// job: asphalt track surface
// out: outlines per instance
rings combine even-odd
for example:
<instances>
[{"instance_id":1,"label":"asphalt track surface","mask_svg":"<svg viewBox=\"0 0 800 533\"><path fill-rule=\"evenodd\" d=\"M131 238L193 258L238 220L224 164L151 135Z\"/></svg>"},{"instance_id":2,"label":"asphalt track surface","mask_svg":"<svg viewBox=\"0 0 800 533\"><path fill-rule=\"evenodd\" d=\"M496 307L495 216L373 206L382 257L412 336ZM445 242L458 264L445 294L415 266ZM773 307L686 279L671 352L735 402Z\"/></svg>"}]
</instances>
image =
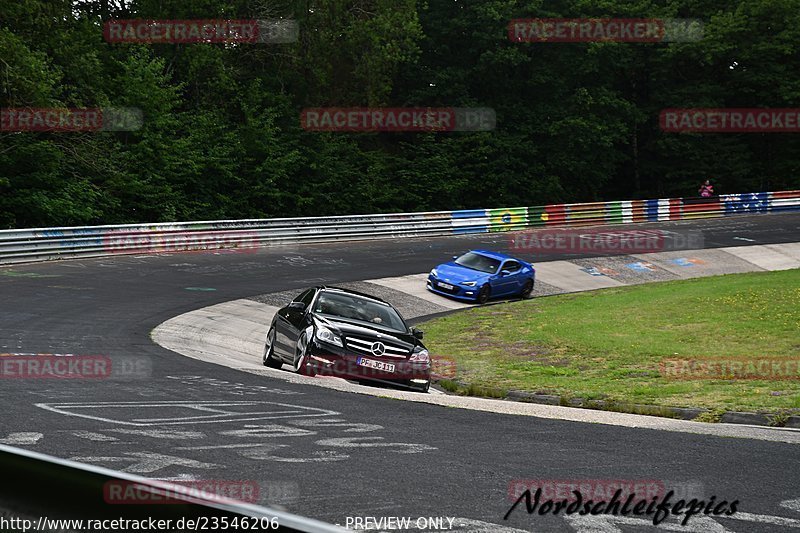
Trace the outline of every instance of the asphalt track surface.
<instances>
[{"instance_id":1,"label":"asphalt track surface","mask_svg":"<svg viewBox=\"0 0 800 533\"><path fill-rule=\"evenodd\" d=\"M502 518L511 505L508 486L516 480L654 480L693 495L739 501L739 518L692 519L687 528L669 520L658 528L685 531L785 531L800 528L800 448L793 444L550 420L474 411L353 394L273 380L179 356L152 343L148 333L161 322L184 312L224 301L314 285L418 273L469 248L508 249L508 234L478 235L276 247L249 253L200 253L153 256L127 256L0 267L0 352L105 355L142 363L136 376L92 380L0 379L0 442L155 478L256 481L261 487L257 503L280 506L297 514L345 525L348 517L457 517L473 531L502 531L501 526L530 531L656 531L646 519L612 522L529 516L519 507L506 522ZM700 221L626 225L624 229L702 229L706 248L800 241L800 214L736 217ZM519 255L524 259L543 261L578 257L564 254Z\"/></svg>"}]
</instances>

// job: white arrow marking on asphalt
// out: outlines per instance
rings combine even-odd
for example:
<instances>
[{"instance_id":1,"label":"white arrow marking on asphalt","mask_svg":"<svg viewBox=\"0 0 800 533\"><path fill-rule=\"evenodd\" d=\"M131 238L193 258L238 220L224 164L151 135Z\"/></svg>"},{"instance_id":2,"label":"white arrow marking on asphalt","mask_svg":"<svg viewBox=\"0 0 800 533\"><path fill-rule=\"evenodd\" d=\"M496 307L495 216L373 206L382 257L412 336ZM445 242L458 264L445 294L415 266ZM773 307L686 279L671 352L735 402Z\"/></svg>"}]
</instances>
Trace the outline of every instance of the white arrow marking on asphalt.
<instances>
[{"instance_id":1,"label":"white arrow marking on asphalt","mask_svg":"<svg viewBox=\"0 0 800 533\"><path fill-rule=\"evenodd\" d=\"M402 449L390 450L396 453L421 453L425 451L435 450L438 448L424 444L376 442L385 439L382 437L346 437L344 438L333 438L318 440L316 444L322 446L329 446L350 448L363 447L398 447Z\"/></svg>"},{"instance_id":2,"label":"white arrow marking on asphalt","mask_svg":"<svg viewBox=\"0 0 800 533\"><path fill-rule=\"evenodd\" d=\"M283 457L272 454L274 451L283 448L290 447L287 445L267 445L256 448L239 451L242 456L252 459L291 463L312 463L341 461L349 458L351 456L335 451L314 451L311 456L301 457Z\"/></svg>"},{"instance_id":3,"label":"white arrow marking on asphalt","mask_svg":"<svg viewBox=\"0 0 800 533\"><path fill-rule=\"evenodd\" d=\"M160 481L198 481L199 479L198 477L190 474L181 474L171 477L164 477L152 478Z\"/></svg>"},{"instance_id":4,"label":"white arrow marking on asphalt","mask_svg":"<svg viewBox=\"0 0 800 533\"><path fill-rule=\"evenodd\" d=\"M108 462L133 461L134 463L122 469L123 472L138 473L148 473L163 469L169 466L180 466L190 468L210 469L219 467L219 465L200 462L195 460L147 452L124 452L128 457L101 457L97 456L81 457L72 457L71 460L73 460L87 463Z\"/></svg>"},{"instance_id":5,"label":"white arrow marking on asphalt","mask_svg":"<svg viewBox=\"0 0 800 533\"><path fill-rule=\"evenodd\" d=\"M33 445L43 438L43 434L34 432L20 432L16 433L10 433L7 438L0 439L0 444L4 444L13 446L18 445Z\"/></svg>"},{"instance_id":6,"label":"white arrow marking on asphalt","mask_svg":"<svg viewBox=\"0 0 800 533\"><path fill-rule=\"evenodd\" d=\"M112 442L119 440L115 437L106 435L99 433L87 431L76 431L72 433L77 437L82 438L93 441L100 442Z\"/></svg>"},{"instance_id":7,"label":"white arrow marking on asphalt","mask_svg":"<svg viewBox=\"0 0 800 533\"><path fill-rule=\"evenodd\" d=\"M648 519L609 515L601 516L568 516L563 517L574 529L578 533L623 533L623 530L616 525L632 525L637 526L637 530L647 527L657 530L691 533L733 533L708 516L692 516L685 527L679 522L661 522L658 526L654 525L652 519Z\"/></svg>"},{"instance_id":8,"label":"white arrow marking on asphalt","mask_svg":"<svg viewBox=\"0 0 800 533\"><path fill-rule=\"evenodd\" d=\"M274 424L269 425L249 426L250 429L231 430L220 432L220 435L232 436L245 438L256 437L300 437L304 436L315 435L316 432L298 428Z\"/></svg>"},{"instance_id":9,"label":"white arrow marking on asphalt","mask_svg":"<svg viewBox=\"0 0 800 533\"><path fill-rule=\"evenodd\" d=\"M132 435L137 435L161 439L170 439L179 440L204 438L206 436L203 432L193 431L165 430L157 429L145 430L118 428L106 430L113 432Z\"/></svg>"},{"instance_id":10,"label":"white arrow marking on asphalt","mask_svg":"<svg viewBox=\"0 0 800 533\"><path fill-rule=\"evenodd\" d=\"M779 525L785 527L800 528L800 520L775 516L754 514L750 513L737 513L730 516L719 517L721 518L746 521L751 522L763 523Z\"/></svg>"},{"instance_id":11,"label":"white arrow marking on asphalt","mask_svg":"<svg viewBox=\"0 0 800 533\"><path fill-rule=\"evenodd\" d=\"M241 444L213 445L193 446L177 447L173 449L178 450L204 450L227 449L242 448L246 448L261 447L266 445L262 443L243 443Z\"/></svg>"},{"instance_id":12,"label":"white arrow marking on asphalt","mask_svg":"<svg viewBox=\"0 0 800 533\"><path fill-rule=\"evenodd\" d=\"M348 422L343 419L298 419L288 421L289 424L305 427L326 427L349 428L342 431L347 432L369 432L384 429L384 427L376 424L358 423L352 423Z\"/></svg>"},{"instance_id":13,"label":"white arrow marking on asphalt","mask_svg":"<svg viewBox=\"0 0 800 533\"><path fill-rule=\"evenodd\" d=\"M798 512L800 512L800 498L797 499L784 501L779 504L782 507Z\"/></svg>"}]
</instances>

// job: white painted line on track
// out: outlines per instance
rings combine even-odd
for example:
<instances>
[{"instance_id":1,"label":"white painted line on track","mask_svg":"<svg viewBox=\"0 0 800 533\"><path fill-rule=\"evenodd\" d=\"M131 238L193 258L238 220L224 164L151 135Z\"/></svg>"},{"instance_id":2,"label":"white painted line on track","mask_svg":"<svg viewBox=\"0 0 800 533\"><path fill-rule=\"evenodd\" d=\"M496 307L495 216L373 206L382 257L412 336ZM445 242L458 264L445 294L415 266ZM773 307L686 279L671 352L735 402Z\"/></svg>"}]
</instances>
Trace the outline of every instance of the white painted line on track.
<instances>
[{"instance_id":1,"label":"white painted line on track","mask_svg":"<svg viewBox=\"0 0 800 533\"><path fill-rule=\"evenodd\" d=\"M234 422L339 415L338 412L313 407L265 401L157 401L155 402L108 402L86 403L61 403L57 404L37 403L37 407L63 415L133 426L155 426ZM228 410L217 415L193 417L187 417L185 411L195 411L208 405L216 407L255 408L249 411ZM167 418L136 418L140 410L146 408L166 410L174 416ZM181 408L184 413L175 413L176 408ZM109 414L102 416L105 410L111 410ZM90 414L84 410L92 411L97 414Z\"/></svg>"}]
</instances>

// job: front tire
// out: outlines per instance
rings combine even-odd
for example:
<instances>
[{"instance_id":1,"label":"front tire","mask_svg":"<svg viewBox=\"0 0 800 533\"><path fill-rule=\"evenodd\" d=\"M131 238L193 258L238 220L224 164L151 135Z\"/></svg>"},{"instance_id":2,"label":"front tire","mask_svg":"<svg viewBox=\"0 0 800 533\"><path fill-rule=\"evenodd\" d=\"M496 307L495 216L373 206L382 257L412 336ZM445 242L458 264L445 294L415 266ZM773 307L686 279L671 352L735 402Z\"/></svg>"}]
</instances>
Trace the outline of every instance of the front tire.
<instances>
[{"instance_id":1,"label":"front tire","mask_svg":"<svg viewBox=\"0 0 800 533\"><path fill-rule=\"evenodd\" d=\"M488 302L490 296L491 290L489 285L485 283L480 289L477 295L476 299L477 303L482 305Z\"/></svg>"},{"instance_id":2,"label":"front tire","mask_svg":"<svg viewBox=\"0 0 800 533\"><path fill-rule=\"evenodd\" d=\"M293 366L294 371L298 374L313 377L316 373L309 363L310 359L308 353L308 343L306 334L303 333L298 341Z\"/></svg>"},{"instance_id":3,"label":"front tire","mask_svg":"<svg viewBox=\"0 0 800 533\"><path fill-rule=\"evenodd\" d=\"M534 283L532 279L528 279L525 283L522 289L521 293L521 297L524 299L530 298L531 295L533 291L534 285Z\"/></svg>"},{"instance_id":4,"label":"front tire","mask_svg":"<svg viewBox=\"0 0 800 533\"><path fill-rule=\"evenodd\" d=\"M281 368L283 363L275 357L274 353L275 333L275 329L271 328L267 336L267 343L265 343L264 353L262 361L262 364L267 367L277 369Z\"/></svg>"}]
</instances>

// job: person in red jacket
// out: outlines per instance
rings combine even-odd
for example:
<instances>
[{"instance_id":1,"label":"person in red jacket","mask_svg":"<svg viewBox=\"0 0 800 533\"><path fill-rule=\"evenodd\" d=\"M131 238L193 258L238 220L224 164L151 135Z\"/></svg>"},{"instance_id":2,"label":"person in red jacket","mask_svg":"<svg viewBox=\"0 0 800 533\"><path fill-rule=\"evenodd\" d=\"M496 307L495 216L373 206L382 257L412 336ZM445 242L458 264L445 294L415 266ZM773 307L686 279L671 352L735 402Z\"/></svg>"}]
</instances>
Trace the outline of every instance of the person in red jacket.
<instances>
[{"instance_id":1,"label":"person in red jacket","mask_svg":"<svg viewBox=\"0 0 800 533\"><path fill-rule=\"evenodd\" d=\"M710 197L714 195L713 187L708 179L701 185L701 186L698 192L701 197Z\"/></svg>"}]
</instances>

